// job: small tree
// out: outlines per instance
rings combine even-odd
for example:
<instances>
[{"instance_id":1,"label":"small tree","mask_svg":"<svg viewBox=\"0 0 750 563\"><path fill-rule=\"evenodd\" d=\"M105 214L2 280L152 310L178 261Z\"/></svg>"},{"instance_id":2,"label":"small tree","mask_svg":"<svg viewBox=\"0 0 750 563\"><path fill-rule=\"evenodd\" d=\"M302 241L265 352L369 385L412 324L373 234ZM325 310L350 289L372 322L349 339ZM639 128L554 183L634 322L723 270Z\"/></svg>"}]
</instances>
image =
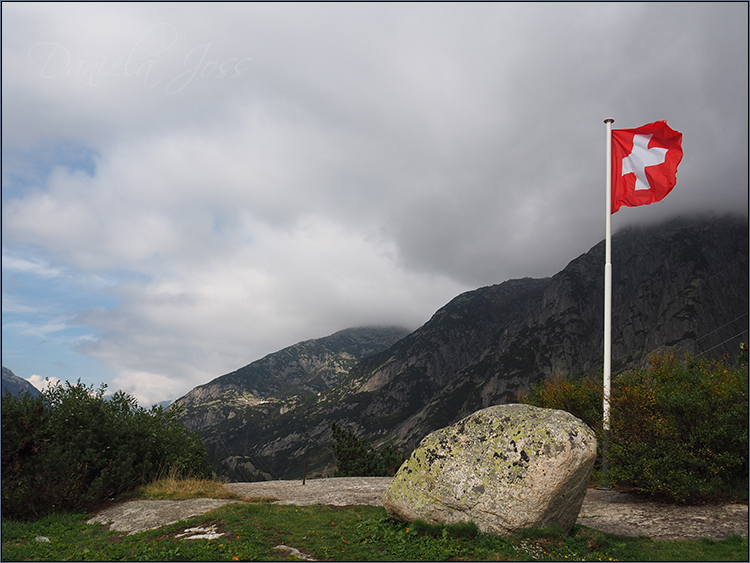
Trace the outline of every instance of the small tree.
<instances>
[{"instance_id":1,"label":"small tree","mask_svg":"<svg viewBox=\"0 0 750 563\"><path fill-rule=\"evenodd\" d=\"M336 459L337 467L336 476L390 476L394 475L404 460L402 455L390 445L384 447L380 452L364 440L359 438L351 431L342 429L335 421L331 427L333 435L333 448Z\"/></svg>"}]
</instances>

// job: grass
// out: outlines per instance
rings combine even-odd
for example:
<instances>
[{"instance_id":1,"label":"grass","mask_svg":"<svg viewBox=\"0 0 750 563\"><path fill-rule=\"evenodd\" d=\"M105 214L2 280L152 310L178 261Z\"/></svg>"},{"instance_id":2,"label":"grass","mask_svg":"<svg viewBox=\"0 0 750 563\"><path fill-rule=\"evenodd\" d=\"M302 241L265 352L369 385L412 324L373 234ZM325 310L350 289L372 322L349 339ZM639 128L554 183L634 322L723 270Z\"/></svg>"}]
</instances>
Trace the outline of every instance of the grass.
<instances>
[{"instance_id":1,"label":"grass","mask_svg":"<svg viewBox=\"0 0 750 563\"><path fill-rule=\"evenodd\" d=\"M90 514L56 514L34 522L2 521L2 560L23 561L246 561L299 560L293 552L276 548L281 544L294 548L302 554L319 560L378 561L671 561L747 561L748 539L733 535L724 540L653 541L649 539L615 536L577 525L568 536L556 529L530 529L508 539L481 533L473 524L435 525L423 522L399 523L389 518L382 507L352 506L340 508L322 505L298 506L269 504L275 499L258 498L253 501L227 505L200 516L155 530L132 535L108 530L106 526L85 524ZM215 481L180 479L170 476L138 490L127 498L166 499L176 500L197 497L238 498ZM212 527L225 535L213 540L187 540L177 537L188 527Z\"/></svg>"},{"instance_id":2,"label":"grass","mask_svg":"<svg viewBox=\"0 0 750 563\"><path fill-rule=\"evenodd\" d=\"M321 505L307 506L239 503L225 506L195 518L155 530L132 535L107 530L105 526L84 524L89 515L58 514L30 523L2 520L2 559L17 561L218 561L295 560L295 555L275 547L284 544L318 560L377 561L446 560L485 561L718 561L747 560L749 541L736 535L721 541L703 540L661 542L642 538L620 537L577 526L566 536L558 531L533 529L508 539L481 533L471 526L438 526L421 523L401 524L390 519L382 507L354 506L339 508ZM186 540L175 537L187 528L213 526L225 535L215 540ZM36 541L38 536L47 537L50 542Z\"/></svg>"},{"instance_id":3,"label":"grass","mask_svg":"<svg viewBox=\"0 0 750 563\"><path fill-rule=\"evenodd\" d=\"M205 479L180 478L172 474L164 478L138 488L125 496L129 498L146 499L181 500L196 498L234 499L243 500L241 496L227 490L221 482Z\"/></svg>"}]
</instances>

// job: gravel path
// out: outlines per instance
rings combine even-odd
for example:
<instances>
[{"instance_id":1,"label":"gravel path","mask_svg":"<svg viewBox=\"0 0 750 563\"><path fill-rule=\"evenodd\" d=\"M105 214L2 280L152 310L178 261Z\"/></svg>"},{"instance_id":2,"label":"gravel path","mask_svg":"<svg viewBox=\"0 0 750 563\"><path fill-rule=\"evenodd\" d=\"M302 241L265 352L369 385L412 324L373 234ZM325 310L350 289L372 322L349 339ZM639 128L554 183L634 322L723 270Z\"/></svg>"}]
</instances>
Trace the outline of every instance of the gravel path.
<instances>
[{"instance_id":1,"label":"gravel path","mask_svg":"<svg viewBox=\"0 0 750 563\"><path fill-rule=\"evenodd\" d=\"M692 506L675 506L644 501L636 496L617 492L588 489L578 520L582 525L613 534L629 536L644 536L660 540L693 539L701 538L722 539L731 534L738 534L748 538L748 506L744 504L723 504ZM392 478L357 477L307 480L304 485L299 481L274 481L226 484L226 488L248 499L275 498L279 504L307 505L312 504L349 505L358 504L381 506L380 497ZM133 533L166 525L204 513L232 501L213 499L194 499L182 501L131 501L103 510L88 522L109 524L112 529Z\"/></svg>"}]
</instances>

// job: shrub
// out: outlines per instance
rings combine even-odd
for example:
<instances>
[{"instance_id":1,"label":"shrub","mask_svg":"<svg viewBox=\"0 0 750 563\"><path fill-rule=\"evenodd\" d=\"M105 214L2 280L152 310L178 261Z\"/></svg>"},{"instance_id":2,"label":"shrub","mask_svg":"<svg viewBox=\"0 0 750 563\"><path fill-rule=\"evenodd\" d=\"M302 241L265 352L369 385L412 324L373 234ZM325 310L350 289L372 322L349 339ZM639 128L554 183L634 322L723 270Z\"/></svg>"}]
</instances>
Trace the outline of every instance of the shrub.
<instances>
[{"instance_id":1,"label":"shrub","mask_svg":"<svg viewBox=\"0 0 750 563\"><path fill-rule=\"evenodd\" d=\"M677 502L690 502L717 496L747 498L748 478L748 366L730 366L728 361L703 360L687 357L679 359L672 353L651 356L646 368L633 369L612 380L611 414L610 477L614 484L633 487L649 495ZM601 379L586 378L570 382L557 376L537 386L526 400L531 404L548 408L561 408L579 417L596 430L602 444L601 410L602 396Z\"/></svg>"},{"instance_id":2,"label":"shrub","mask_svg":"<svg viewBox=\"0 0 750 563\"><path fill-rule=\"evenodd\" d=\"M613 436L611 448L613 478L633 486L649 494L680 502L696 501L706 497L721 495L735 496L748 493L748 368L730 367L727 362L687 359L680 361L673 354L653 355L647 368L630 371L618 378L612 401L612 420Z\"/></svg>"},{"instance_id":3,"label":"shrub","mask_svg":"<svg viewBox=\"0 0 750 563\"><path fill-rule=\"evenodd\" d=\"M379 451L374 448L366 441L357 437L352 431L342 429L339 425L334 422L331 427L333 435L333 448L336 459L337 467L336 476L393 476L404 461L403 456L389 444Z\"/></svg>"},{"instance_id":4,"label":"shrub","mask_svg":"<svg viewBox=\"0 0 750 563\"><path fill-rule=\"evenodd\" d=\"M530 395L518 397L520 401L541 407L566 411L581 419L600 436L602 429L602 401L603 394L601 377L597 378L588 376L578 379L569 380L557 374L534 387Z\"/></svg>"},{"instance_id":5,"label":"shrub","mask_svg":"<svg viewBox=\"0 0 750 563\"><path fill-rule=\"evenodd\" d=\"M205 448L195 434L189 436L177 418L178 410L156 406L148 410L138 407L134 398L120 391L105 401L104 396L105 384L96 390L79 382L74 385L68 383L51 387L35 399L26 393L17 398L5 393L2 399L2 509L4 517L24 518L37 517L54 511L85 510L100 502L150 481L170 471L186 476L211 476Z\"/></svg>"}]
</instances>

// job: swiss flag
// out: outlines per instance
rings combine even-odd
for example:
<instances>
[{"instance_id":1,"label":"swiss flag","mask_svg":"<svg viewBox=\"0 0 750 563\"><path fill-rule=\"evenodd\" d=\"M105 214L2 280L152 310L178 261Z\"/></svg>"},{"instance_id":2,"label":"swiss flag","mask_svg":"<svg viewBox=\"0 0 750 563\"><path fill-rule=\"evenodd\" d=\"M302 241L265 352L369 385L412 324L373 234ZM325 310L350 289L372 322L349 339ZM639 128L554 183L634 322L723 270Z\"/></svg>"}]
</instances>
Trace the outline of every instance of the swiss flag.
<instances>
[{"instance_id":1,"label":"swiss flag","mask_svg":"<svg viewBox=\"0 0 750 563\"><path fill-rule=\"evenodd\" d=\"M612 184L611 213L617 212L621 206L637 206L650 204L661 200L672 190L676 183L677 167L683 157L682 144L682 134L670 128L665 121L659 121L632 129L612 130Z\"/></svg>"}]
</instances>

